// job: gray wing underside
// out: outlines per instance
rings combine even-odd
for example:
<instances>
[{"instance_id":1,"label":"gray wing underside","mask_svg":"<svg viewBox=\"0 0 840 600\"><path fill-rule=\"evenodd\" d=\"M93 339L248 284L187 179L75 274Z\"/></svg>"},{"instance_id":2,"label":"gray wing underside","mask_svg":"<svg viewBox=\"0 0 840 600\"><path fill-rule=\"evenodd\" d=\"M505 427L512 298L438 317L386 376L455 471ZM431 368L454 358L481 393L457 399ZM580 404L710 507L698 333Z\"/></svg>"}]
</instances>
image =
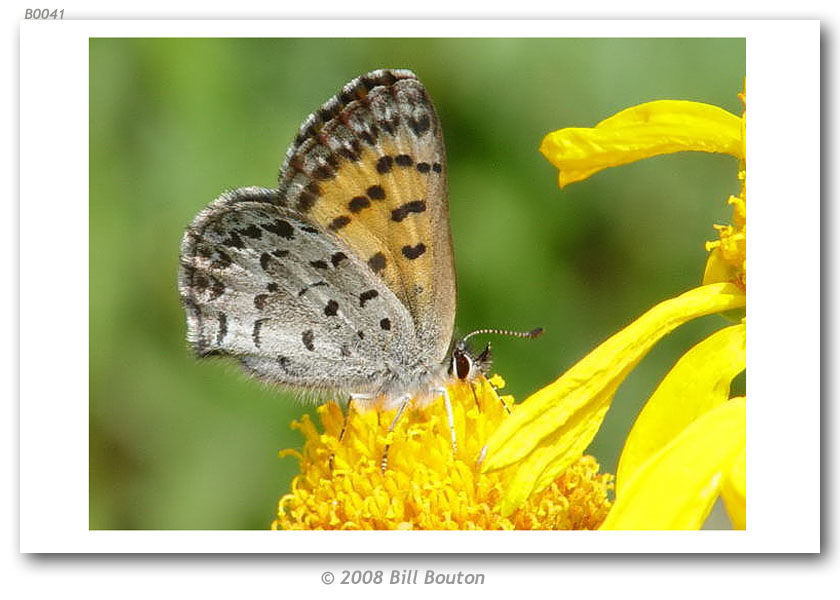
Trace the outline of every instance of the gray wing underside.
<instances>
[{"instance_id":1,"label":"gray wing underside","mask_svg":"<svg viewBox=\"0 0 840 600\"><path fill-rule=\"evenodd\" d=\"M226 355L238 358L246 370L262 379L290 386L324 390L361 392L379 390L397 365L386 364L383 357L410 364L418 352L412 317L377 275L348 250L339 239L303 220L299 214L277 205L277 190L243 188L227 193L204 209L188 229L182 242L179 286L182 300L187 312L187 340L199 355Z\"/></svg>"}]
</instances>

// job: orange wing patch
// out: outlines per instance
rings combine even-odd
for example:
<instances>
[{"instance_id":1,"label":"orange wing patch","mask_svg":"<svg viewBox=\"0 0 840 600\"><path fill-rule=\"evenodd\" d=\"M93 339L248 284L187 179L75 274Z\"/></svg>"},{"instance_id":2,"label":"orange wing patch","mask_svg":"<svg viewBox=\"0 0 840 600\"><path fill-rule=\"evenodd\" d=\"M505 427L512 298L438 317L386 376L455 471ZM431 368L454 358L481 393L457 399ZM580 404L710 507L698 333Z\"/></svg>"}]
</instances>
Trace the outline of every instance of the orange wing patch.
<instances>
[{"instance_id":1,"label":"orange wing patch","mask_svg":"<svg viewBox=\"0 0 840 600\"><path fill-rule=\"evenodd\" d=\"M411 149L398 147L394 144L383 145L382 154L367 148L356 163L344 163L335 180L322 184L321 202L317 202L310 214L311 218L321 226L336 233L379 275L409 308L410 313L423 293L417 286L423 287L431 276L429 248L431 244L430 190L429 177L440 177L440 163L419 160L409 153ZM432 171L432 164L438 164L438 171Z\"/></svg>"},{"instance_id":2,"label":"orange wing patch","mask_svg":"<svg viewBox=\"0 0 840 600\"><path fill-rule=\"evenodd\" d=\"M354 253L384 280L436 344L448 344L454 319L455 293L445 176L445 156L438 118L421 84L412 77L390 81L361 81L332 99L304 123L295 145L290 150L279 190L287 205L303 213L316 224L340 237ZM443 316L443 323L429 323L432 315Z\"/></svg>"}]
</instances>

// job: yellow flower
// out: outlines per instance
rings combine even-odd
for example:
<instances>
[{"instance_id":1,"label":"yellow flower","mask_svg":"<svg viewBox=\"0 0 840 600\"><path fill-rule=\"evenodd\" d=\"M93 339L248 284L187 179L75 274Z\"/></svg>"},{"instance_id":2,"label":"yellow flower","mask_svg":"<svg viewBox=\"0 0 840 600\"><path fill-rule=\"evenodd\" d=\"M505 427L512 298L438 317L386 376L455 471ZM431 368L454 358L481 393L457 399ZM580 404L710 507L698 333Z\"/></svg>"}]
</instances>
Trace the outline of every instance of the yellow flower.
<instances>
[{"instance_id":1,"label":"yellow flower","mask_svg":"<svg viewBox=\"0 0 840 600\"><path fill-rule=\"evenodd\" d=\"M746 290L746 175L745 170L740 170L739 177L742 181L741 193L737 196L730 196L728 202L733 208L732 225L714 225L719 235L719 240L706 242L706 250L710 252L703 278L703 283L709 283L721 281L730 281L737 284Z\"/></svg>"},{"instance_id":2,"label":"yellow flower","mask_svg":"<svg viewBox=\"0 0 840 600\"><path fill-rule=\"evenodd\" d=\"M704 273L704 285L658 304L621 331L612 336L553 383L532 396L490 437L484 471L516 468L503 500L503 514L510 514L565 470L593 439L620 383L661 337L692 318L713 313L743 314L746 304L746 233L745 116L738 117L720 108L693 102L657 101L627 109L591 128L564 129L547 135L539 149L559 170L559 186L584 179L600 170L660 154L686 150L729 153L740 160L741 194L730 199L735 211L732 226L718 226L719 239L707 245L711 253ZM637 419L624 447L617 472L615 501L602 529L689 529L701 527L715 499L722 494L734 526L745 528L745 398L728 398L731 379L744 369L745 326L741 324L717 332L688 352L666 376Z\"/></svg>"},{"instance_id":3,"label":"yellow flower","mask_svg":"<svg viewBox=\"0 0 840 600\"><path fill-rule=\"evenodd\" d=\"M445 408L441 400L421 409L406 410L391 435L386 431L395 413L361 412L352 411L346 421L338 404L330 403L317 408L324 430L321 434L307 416L294 425L306 436L302 453L286 450L282 455L294 454L299 460L301 472L293 481L291 492L280 499L272 529L595 529L602 523L610 507L607 493L612 487L612 475L601 473L594 457L578 455L567 470L516 510L503 516L500 503L514 469L499 470L488 475L480 472L479 458L489 435L509 417L506 406L516 415L517 409L509 396L500 398L485 378L476 380L474 395L468 383L457 382L449 386L459 448L453 453ZM383 472L380 465L384 450L390 442L387 469ZM496 375L492 382L499 388L505 383Z\"/></svg>"}]
</instances>

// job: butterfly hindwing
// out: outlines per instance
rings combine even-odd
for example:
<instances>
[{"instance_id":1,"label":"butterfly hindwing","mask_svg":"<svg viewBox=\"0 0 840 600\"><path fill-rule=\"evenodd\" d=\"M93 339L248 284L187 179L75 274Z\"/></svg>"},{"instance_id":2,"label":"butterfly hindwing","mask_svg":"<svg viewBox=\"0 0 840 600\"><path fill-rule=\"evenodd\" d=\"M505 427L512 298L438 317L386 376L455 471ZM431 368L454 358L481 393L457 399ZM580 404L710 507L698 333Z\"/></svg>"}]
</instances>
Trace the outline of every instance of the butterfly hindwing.
<instances>
[{"instance_id":1,"label":"butterfly hindwing","mask_svg":"<svg viewBox=\"0 0 840 600\"><path fill-rule=\"evenodd\" d=\"M454 325L455 305L455 279L448 213L445 154L439 118L421 82L409 71L379 70L353 80L305 121L289 152L280 178L279 201L336 236L387 285L411 315L419 345L432 361L441 361L448 350Z\"/></svg>"},{"instance_id":2,"label":"butterfly hindwing","mask_svg":"<svg viewBox=\"0 0 840 600\"><path fill-rule=\"evenodd\" d=\"M297 212L277 205L277 190L243 188L223 195L200 213L188 229L181 247L180 292L187 311L187 338L197 353L204 355L229 355L238 358L247 370L264 379L297 387L361 392L380 388L388 366L380 358L391 354L395 361L410 360L418 351L412 317L385 284L337 237L301 217Z\"/></svg>"}]
</instances>

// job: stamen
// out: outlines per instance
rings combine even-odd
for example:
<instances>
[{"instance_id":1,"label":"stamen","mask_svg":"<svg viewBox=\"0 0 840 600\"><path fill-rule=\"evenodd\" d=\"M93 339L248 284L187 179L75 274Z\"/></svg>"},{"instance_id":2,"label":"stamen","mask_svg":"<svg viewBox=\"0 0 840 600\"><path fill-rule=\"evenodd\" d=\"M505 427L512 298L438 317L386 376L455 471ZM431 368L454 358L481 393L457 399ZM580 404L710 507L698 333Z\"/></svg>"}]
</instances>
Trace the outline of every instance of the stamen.
<instances>
[{"instance_id":1,"label":"stamen","mask_svg":"<svg viewBox=\"0 0 840 600\"><path fill-rule=\"evenodd\" d=\"M347 412L343 416L343 421L342 428L338 437L338 441L340 444L343 440L348 426L351 410L352 412L352 405L353 399L357 396L351 395L347 403ZM334 462L335 454L331 453L329 457L329 468L331 472L334 468Z\"/></svg>"}]
</instances>

